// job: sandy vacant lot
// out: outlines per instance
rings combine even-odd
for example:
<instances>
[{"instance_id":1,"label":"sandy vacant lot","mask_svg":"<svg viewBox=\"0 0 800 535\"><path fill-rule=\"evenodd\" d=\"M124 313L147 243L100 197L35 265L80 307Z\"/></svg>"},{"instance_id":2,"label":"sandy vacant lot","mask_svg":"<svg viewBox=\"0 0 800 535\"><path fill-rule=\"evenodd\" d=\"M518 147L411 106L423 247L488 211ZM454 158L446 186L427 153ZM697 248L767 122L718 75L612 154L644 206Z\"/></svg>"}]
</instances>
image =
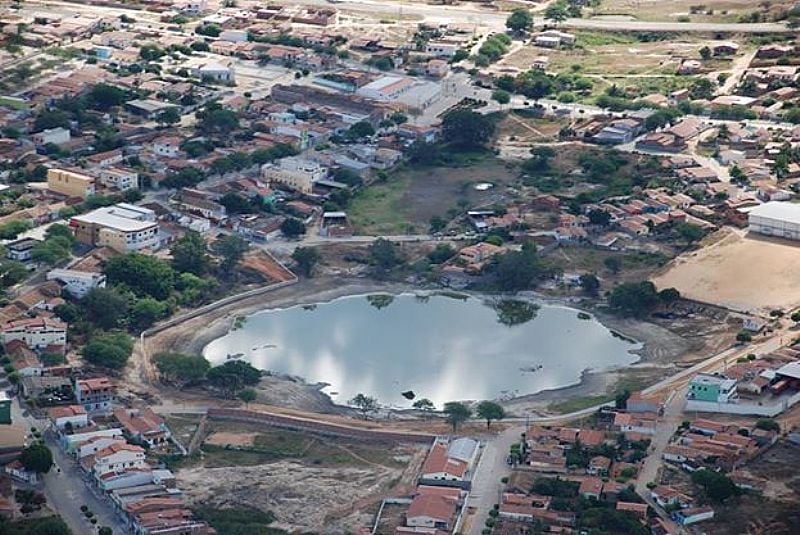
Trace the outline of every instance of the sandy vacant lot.
<instances>
[{"instance_id":1,"label":"sandy vacant lot","mask_svg":"<svg viewBox=\"0 0 800 535\"><path fill-rule=\"evenodd\" d=\"M653 282L660 288L675 287L686 297L700 301L722 305L740 311L767 311L779 308L790 309L800 304L800 243L766 238L733 230L725 229L712 236L718 241L702 249L679 256L670 263L664 273L653 278Z\"/></svg>"}]
</instances>

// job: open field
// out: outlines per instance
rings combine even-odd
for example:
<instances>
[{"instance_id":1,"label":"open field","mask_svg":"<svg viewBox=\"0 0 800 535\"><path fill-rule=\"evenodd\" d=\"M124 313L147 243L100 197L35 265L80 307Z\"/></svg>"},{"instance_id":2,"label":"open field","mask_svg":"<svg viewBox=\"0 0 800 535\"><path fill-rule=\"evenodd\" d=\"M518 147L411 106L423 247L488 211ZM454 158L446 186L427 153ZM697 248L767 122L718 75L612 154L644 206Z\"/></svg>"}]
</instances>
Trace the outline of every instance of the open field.
<instances>
[{"instance_id":1,"label":"open field","mask_svg":"<svg viewBox=\"0 0 800 535\"><path fill-rule=\"evenodd\" d=\"M698 250L679 256L670 263L664 273L653 278L653 282L660 288L676 287L685 297L742 311L790 309L800 304L800 272L796 267L800 261L800 244L788 241L769 239L753 235L743 236L740 231L723 230L711 237L719 240Z\"/></svg>"},{"instance_id":2,"label":"open field","mask_svg":"<svg viewBox=\"0 0 800 535\"><path fill-rule=\"evenodd\" d=\"M713 0L704 2L695 0L671 0L666 2L662 0L603 0L598 7L593 9L593 15L627 15L642 21L666 21L679 22L678 18L688 16L691 22L721 22L730 23L739 21L740 16L763 10L757 0ZM770 3L775 7L782 5L791 5L791 2L778 0ZM705 6L700 10L694 10L698 13L690 13L691 6Z\"/></svg>"},{"instance_id":3,"label":"open field","mask_svg":"<svg viewBox=\"0 0 800 535\"><path fill-rule=\"evenodd\" d=\"M277 518L276 527L304 530L321 528L352 529L369 521L371 512L390 489L412 485L425 453L423 446L398 444L390 446L318 436L313 434L227 422L215 421L209 425L210 433L195 464L179 469L177 476L191 503L211 507L250 507L274 513Z\"/></svg>"},{"instance_id":4,"label":"open field","mask_svg":"<svg viewBox=\"0 0 800 535\"><path fill-rule=\"evenodd\" d=\"M516 181L516 173L495 159L488 159L470 167L405 168L392 176L384 183L378 183L362 190L354 199L348 209L348 214L358 234L397 234L427 232L431 216L437 215L443 217L449 209L459 209L459 202L466 206L494 203L502 192L502 186ZM484 192L477 191L471 186L482 181L492 182L496 187Z\"/></svg>"}]
</instances>

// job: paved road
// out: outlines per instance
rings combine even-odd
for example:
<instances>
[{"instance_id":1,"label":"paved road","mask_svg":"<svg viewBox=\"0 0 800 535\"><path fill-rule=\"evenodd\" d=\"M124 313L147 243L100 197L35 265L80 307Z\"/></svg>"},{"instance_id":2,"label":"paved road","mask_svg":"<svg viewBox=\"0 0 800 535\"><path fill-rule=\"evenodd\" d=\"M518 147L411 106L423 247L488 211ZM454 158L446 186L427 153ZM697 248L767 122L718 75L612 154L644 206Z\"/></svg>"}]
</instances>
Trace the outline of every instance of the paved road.
<instances>
[{"instance_id":1,"label":"paved road","mask_svg":"<svg viewBox=\"0 0 800 535\"><path fill-rule=\"evenodd\" d=\"M467 502L467 507L476 509L467 532L471 535L480 535L483 529L490 510L499 501L503 486L501 479L509 475L511 470L506 461L511 445L519 440L525 428L521 426L511 426L500 434L487 441L476 469L473 479L473 486Z\"/></svg>"}]
</instances>

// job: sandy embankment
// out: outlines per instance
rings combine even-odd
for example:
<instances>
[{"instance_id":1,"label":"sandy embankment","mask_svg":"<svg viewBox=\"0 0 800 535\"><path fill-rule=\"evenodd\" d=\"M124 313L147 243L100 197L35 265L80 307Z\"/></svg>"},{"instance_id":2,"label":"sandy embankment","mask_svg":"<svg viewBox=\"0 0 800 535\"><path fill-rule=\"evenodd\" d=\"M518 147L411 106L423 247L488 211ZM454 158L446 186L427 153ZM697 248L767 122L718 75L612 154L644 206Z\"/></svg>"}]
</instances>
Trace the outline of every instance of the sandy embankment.
<instances>
[{"instance_id":1,"label":"sandy embankment","mask_svg":"<svg viewBox=\"0 0 800 535\"><path fill-rule=\"evenodd\" d=\"M302 281L297 284L226 306L180 324L147 338L145 345L147 355L168 351L198 354L211 341L226 334L237 317L267 309L325 302L344 296L380 292L399 293L420 290L403 284L384 283L367 279L345 279L320 278ZM671 363L696 347L684 338L656 324L604 314L594 315L610 329L643 343L643 348L637 352L642 359L626 369L584 373L579 383L567 387L519 397L505 402L512 411L540 411L553 401L567 398L600 395L611 389L628 372L634 370L666 375L672 370ZM310 385L296 379L277 376L265 377L260 387L259 402L316 412L340 412L341 408L332 403L328 396L320 392L322 385ZM142 385L152 379L152 367L137 346L132 374L131 383ZM533 293L514 297L564 305L563 301L542 298ZM171 392L161 387L161 396L189 397L189 392ZM475 298L491 299L491 295L473 294Z\"/></svg>"}]
</instances>

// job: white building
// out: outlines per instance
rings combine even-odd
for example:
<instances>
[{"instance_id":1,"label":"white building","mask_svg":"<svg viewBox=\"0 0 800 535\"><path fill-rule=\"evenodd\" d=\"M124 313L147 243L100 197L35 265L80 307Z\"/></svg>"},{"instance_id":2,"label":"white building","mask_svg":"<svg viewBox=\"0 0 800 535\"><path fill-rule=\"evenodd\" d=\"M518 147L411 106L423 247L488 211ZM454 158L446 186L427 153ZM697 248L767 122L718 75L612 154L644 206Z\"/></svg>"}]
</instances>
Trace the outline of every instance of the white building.
<instances>
[{"instance_id":1,"label":"white building","mask_svg":"<svg viewBox=\"0 0 800 535\"><path fill-rule=\"evenodd\" d=\"M37 133L32 134L31 138L36 145L44 145L51 143L59 145L70 141L71 137L70 132L67 128L60 127L43 130Z\"/></svg>"},{"instance_id":2,"label":"white building","mask_svg":"<svg viewBox=\"0 0 800 535\"><path fill-rule=\"evenodd\" d=\"M416 84L413 78L401 76L383 76L359 88L356 92L358 95L377 100L385 101L395 99L412 88Z\"/></svg>"},{"instance_id":3,"label":"white building","mask_svg":"<svg viewBox=\"0 0 800 535\"><path fill-rule=\"evenodd\" d=\"M749 227L750 232L795 240L800 240L800 205L794 203L773 201L757 206L748 213Z\"/></svg>"},{"instance_id":4,"label":"white building","mask_svg":"<svg viewBox=\"0 0 800 535\"><path fill-rule=\"evenodd\" d=\"M426 53L434 55L438 57L452 58L461 47L461 44L456 42L440 41L429 41L426 46Z\"/></svg>"},{"instance_id":5,"label":"white building","mask_svg":"<svg viewBox=\"0 0 800 535\"><path fill-rule=\"evenodd\" d=\"M177 158L180 154L181 137L163 137L157 139L153 142L152 149L154 154L170 158Z\"/></svg>"},{"instance_id":6,"label":"white building","mask_svg":"<svg viewBox=\"0 0 800 535\"><path fill-rule=\"evenodd\" d=\"M98 480L105 474L113 472L123 472L130 469L140 469L146 467L145 456L145 451L142 447L129 444L113 443L91 456L86 457L81 465L90 470Z\"/></svg>"},{"instance_id":7,"label":"white building","mask_svg":"<svg viewBox=\"0 0 800 535\"><path fill-rule=\"evenodd\" d=\"M138 176L137 172L130 170L115 168L102 168L94 171L94 173L99 179L102 184L107 187L112 187L122 191L133 189L138 189L139 185Z\"/></svg>"},{"instance_id":8,"label":"white building","mask_svg":"<svg viewBox=\"0 0 800 535\"><path fill-rule=\"evenodd\" d=\"M197 78L204 79L212 79L217 81L230 82L235 82L235 72L232 64L228 65L224 65L220 63L202 63L192 67L190 70L191 75Z\"/></svg>"},{"instance_id":9,"label":"white building","mask_svg":"<svg viewBox=\"0 0 800 535\"><path fill-rule=\"evenodd\" d=\"M86 214L73 217L70 221L70 225L73 229L76 237L80 242L95 246L107 246L119 252L133 252L157 249L159 242L159 228L154 211L149 209L125 203L120 203L113 206L100 208Z\"/></svg>"},{"instance_id":10,"label":"white building","mask_svg":"<svg viewBox=\"0 0 800 535\"><path fill-rule=\"evenodd\" d=\"M52 345L63 346L66 344L67 325L56 319L41 317L32 318L9 322L0 328L0 339L4 345L15 340L20 340L26 343L29 348L40 350Z\"/></svg>"},{"instance_id":11,"label":"white building","mask_svg":"<svg viewBox=\"0 0 800 535\"><path fill-rule=\"evenodd\" d=\"M88 443L101 439L116 439L125 441L122 428L110 428L108 429L98 429L70 435L62 435L59 439L60 446L67 454L77 455L80 450L83 456L96 453L110 444L109 442L93 450ZM80 449L84 447L88 449Z\"/></svg>"},{"instance_id":12,"label":"white building","mask_svg":"<svg viewBox=\"0 0 800 535\"><path fill-rule=\"evenodd\" d=\"M47 410L48 415L54 426L59 430L65 429L69 425L74 429L89 426L88 414L82 405L70 405L64 406L53 407Z\"/></svg>"},{"instance_id":13,"label":"white building","mask_svg":"<svg viewBox=\"0 0 800 535\"><path fill-rule=\"evenodd\" d=\"M75 456L80 459L89 455L93 455L102 450L114 444L123 444L127 443L120 430L119 436L93 436L85 440L76 443L74 447Z\"/></svg>"},{"instance_id":14,"label":"white building","mask_svg":"<svg viewBox=\"0 0 800 535\"><path fill-rule=\"evenodd\" d=\"M53 269L46 274L47 281L56 280L64 284L64 288L68 293L77 298L82 298L94 288L101 288L106 286L106 277L103 273L88 272L66 269Z\"/></svg>"},{"instance_id":15,"label":"white building","mask_svg":"<svg viewBox=\"0 0 800 535\"><path fill-rule=\"evenodd\" d=\"M261 169L261 176L271 183L277 183L298 191L305 193L311 193L314 183L325 178L328 173L328 169L316 162L300 157L288 157L280 160L276 163L270 164L265 164Z\"/></svg>"},{"instance_id":16,"label":"white building","mask_svg":"<svg viewBox=\"0 0 800 535\"><path fill-rule=\"evenodd\" d=\"M223 41L234 42L248 42L248 32L245 30L241 30L231 29L222 31L219 36L219 40Z\"/></svg>"}]
</instances>

